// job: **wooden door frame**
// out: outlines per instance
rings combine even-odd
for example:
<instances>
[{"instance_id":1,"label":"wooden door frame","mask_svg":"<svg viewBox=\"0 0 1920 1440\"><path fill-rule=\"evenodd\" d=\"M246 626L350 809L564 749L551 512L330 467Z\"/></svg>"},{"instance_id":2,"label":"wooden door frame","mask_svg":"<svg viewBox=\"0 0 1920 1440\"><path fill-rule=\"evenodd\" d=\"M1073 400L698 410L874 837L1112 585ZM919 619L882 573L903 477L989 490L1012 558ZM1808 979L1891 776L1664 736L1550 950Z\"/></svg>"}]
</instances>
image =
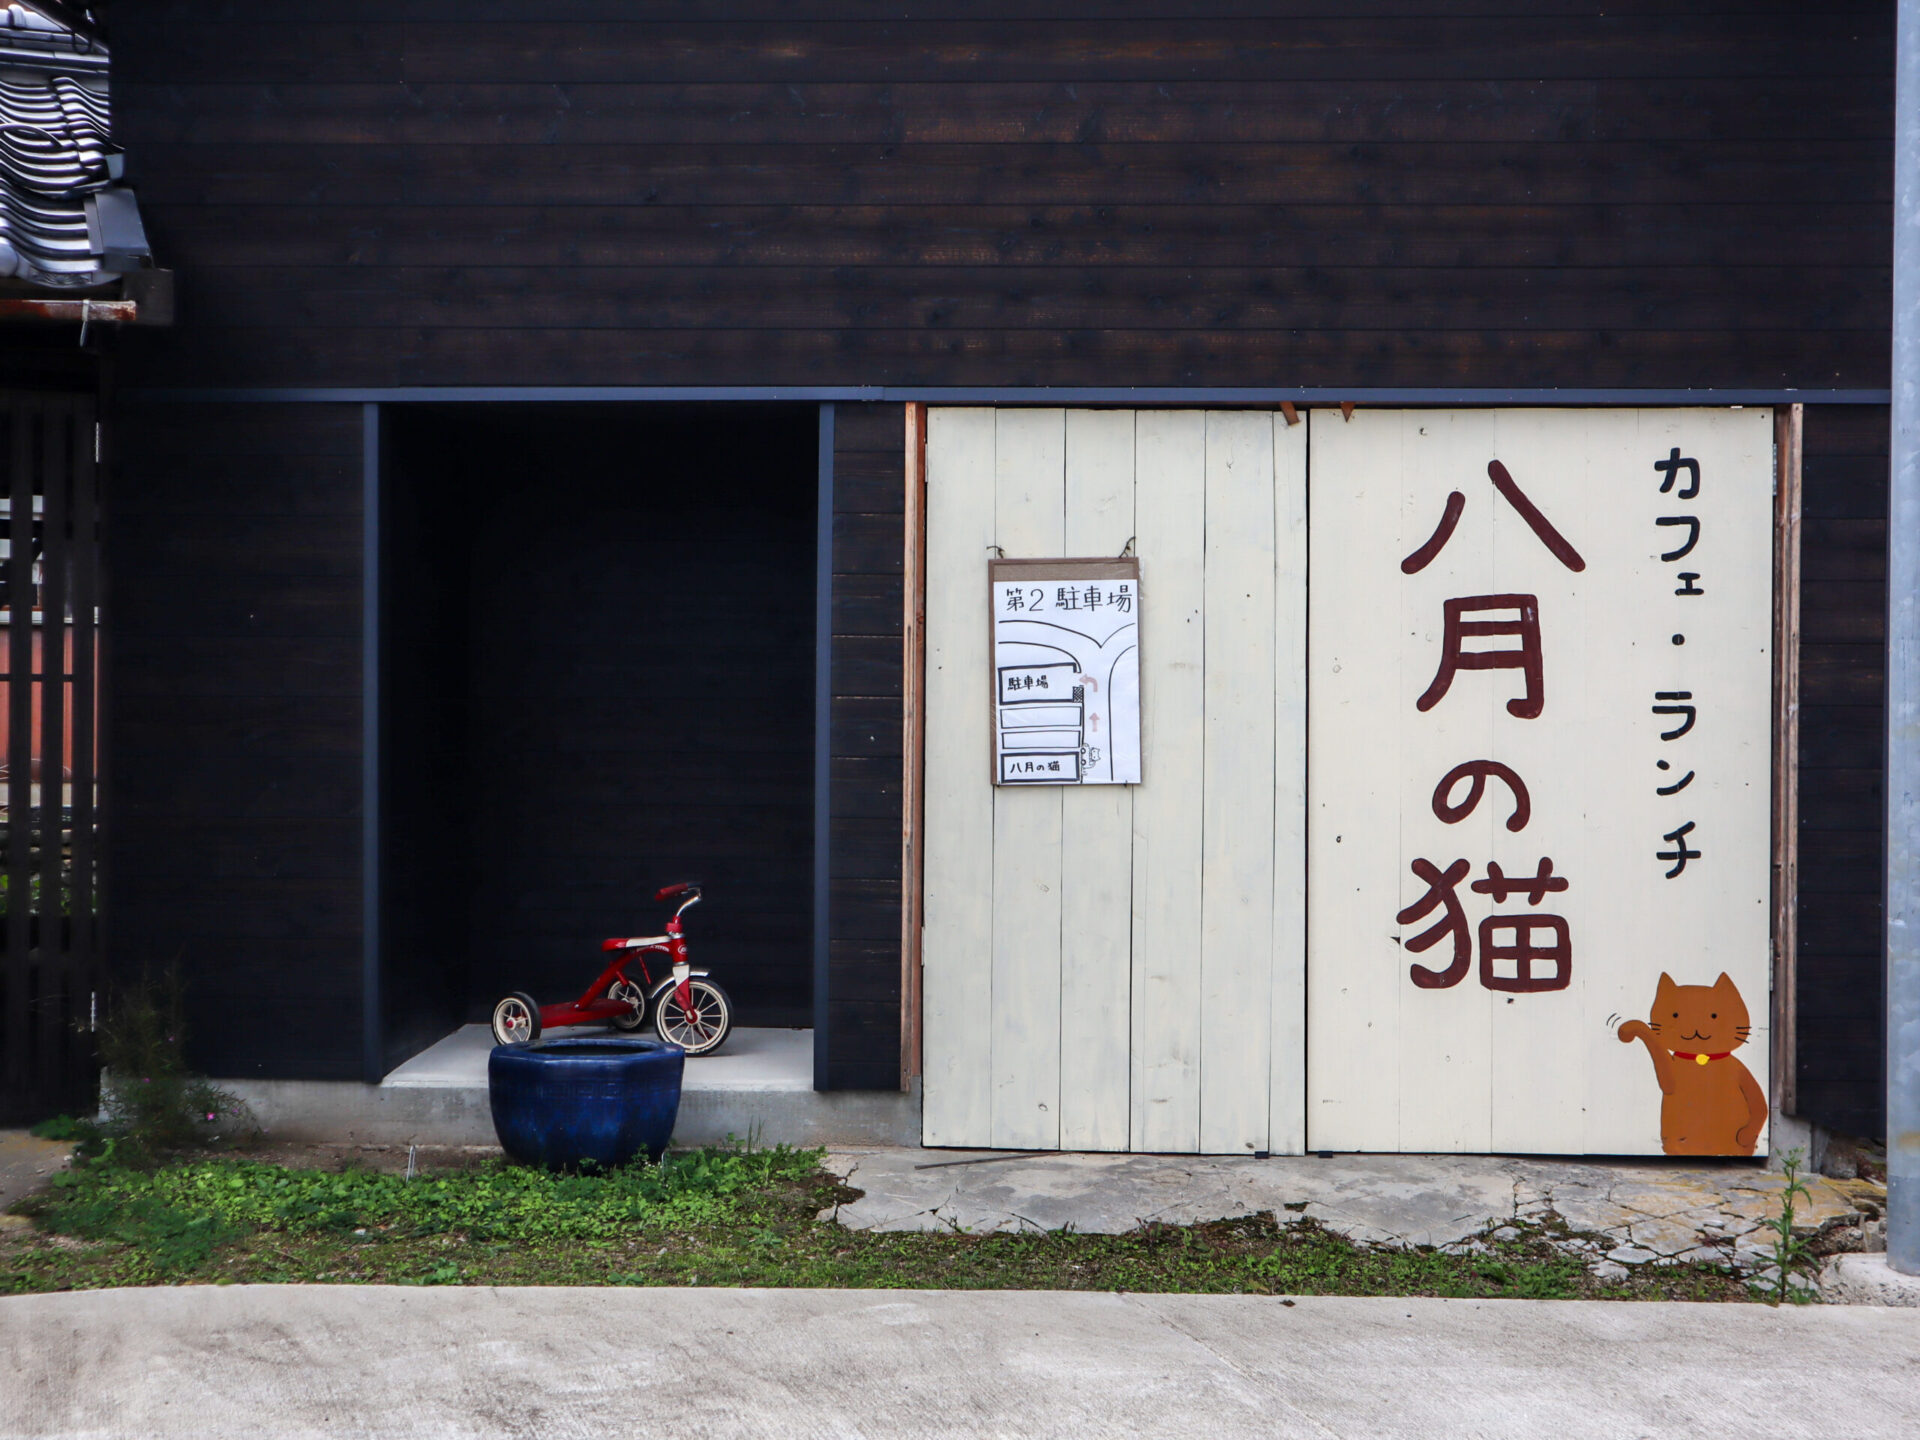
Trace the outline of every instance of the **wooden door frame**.
<instances>
[{"instance_id":1,"label":"wooden door frame","mask_svg":"<svg viewBox=\"0 0 1920 1440\"><path fill-rule=\"evenodd\" d=\"M924 860L924 833L926 554L926 403L912 402L905 404L905 475L903 667L901 935L901 1089L910 1090L922 1071L921 960Z\"/></svg>"},{"instance_id":2,"label":"wooden door frame","mask_svg":"<svg viewBox=\"0 0 1920 1440\"><path fill-rule=\"evenodd\" d=\"M1775 407L1774 584L1772 805L1772 949L1771 1106L1775 1115L1797 1114L1797 877L1800 597L1804 404L1792 403Z\"/></svg>"}]
</instances>

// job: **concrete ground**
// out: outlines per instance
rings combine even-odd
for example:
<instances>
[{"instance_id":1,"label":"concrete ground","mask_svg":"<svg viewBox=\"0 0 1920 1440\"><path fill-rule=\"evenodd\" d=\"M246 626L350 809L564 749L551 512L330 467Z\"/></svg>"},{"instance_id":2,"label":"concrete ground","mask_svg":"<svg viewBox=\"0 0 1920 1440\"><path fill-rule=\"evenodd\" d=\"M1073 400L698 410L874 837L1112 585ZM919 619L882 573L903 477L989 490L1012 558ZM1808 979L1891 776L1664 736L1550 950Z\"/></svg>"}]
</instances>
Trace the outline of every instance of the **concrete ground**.
<instances>
[{"instance_id":1,"label":"concrete ground","mask_svg":"<svg viewBox=\"0 0 1920 1440\"><path fill-rule=\"evenodd\" d=\"M1659 1162L1606 1163L1453 1155L1278 1157L1264 1160L1180 1156L1052 1154L1009 1158L993 1152L879 1148L831 1151L829 1164L864 1196L829 1213L854 1229L996 1231L1073 1229L1088 1233L1121 1233L1149 1221L1184 1224L1272 1212L1279 1220L1311 1219L1362 1244L1471 1250L1496 1227L1564 1221L1567 1233L1557 1242L1609 1278L1629 1267L1695 1261L1725 1262L1754 1273L1766 1268L1771 1239L1758 1227L1779 1213L1783 1177L1748 1164ZM1800 1202L1795 1229L1838 1250L1884 1249L1884 1189L1870 1182L1807 1178L1811 1200Z\"/></svg>"},{"instance_id":2,"label":"concrete ground","mask_svg":"<svg viewBox=\"0 0 1920 1440\"><path fill-rule=\"evenodd\" d=\"M1540 1439L1911 1437L1920 1433L1920 1311L1625 1303L1114 1295L1105 1293L238 1287L55 1294L0 1300L0 1354L6 1355L0 1437L429 1437L649 1435L715 1437L1311 1437Z\"/></svg>"}]
</instances>

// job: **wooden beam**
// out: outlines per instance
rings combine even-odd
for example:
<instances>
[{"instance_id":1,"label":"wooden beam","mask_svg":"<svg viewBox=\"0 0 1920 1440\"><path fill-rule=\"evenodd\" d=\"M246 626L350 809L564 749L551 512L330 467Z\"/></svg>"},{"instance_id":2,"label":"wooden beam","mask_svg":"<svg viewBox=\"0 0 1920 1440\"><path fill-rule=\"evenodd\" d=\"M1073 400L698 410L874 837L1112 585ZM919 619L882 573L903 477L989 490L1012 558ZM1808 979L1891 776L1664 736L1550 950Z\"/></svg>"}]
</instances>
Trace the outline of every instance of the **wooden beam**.
<instances>
[{"instance_id":1,"label":"wooden beam","mask_svg":"<svg viewBox=\"0 0 1920 1440\"><path fill-rule=\"evenodd\" d=\"M1772 796L1773 1007L1771 1068L1774 1112L1787 1115L1797 1114L1797 799L1803 424L1804 406L1795 402L1775 409L1774 700Z\"/></svg>"},{"instance_id":2,"label":"wooden beam","mask_svg":"<svg viewBox=\"0 0 1920 1440\"><path fill-rule=\"evenodd\" d=\"M922 1069L921 1022L921 953L924 853L924 784L926 612L926 404L905 404L904 626L903 705L901 1024L901 1088L906 1091Z\"/></svg>"}]
</instances>

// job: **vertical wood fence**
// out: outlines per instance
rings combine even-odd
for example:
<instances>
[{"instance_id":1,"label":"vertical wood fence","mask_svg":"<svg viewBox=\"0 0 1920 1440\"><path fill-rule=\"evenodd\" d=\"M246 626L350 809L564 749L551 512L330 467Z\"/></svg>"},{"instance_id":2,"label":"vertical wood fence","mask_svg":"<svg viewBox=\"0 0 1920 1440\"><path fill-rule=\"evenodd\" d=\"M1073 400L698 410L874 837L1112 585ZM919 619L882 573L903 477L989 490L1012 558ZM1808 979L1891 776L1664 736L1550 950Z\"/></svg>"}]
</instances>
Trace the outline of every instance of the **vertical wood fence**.
<instances>
[{"instance_id":1,"label":"vertical wood fence","mask_svg":"<svg viewBox=\"0 0 1920 1440\"><path fill-rule=\"evenodd\" d=\"M0 1123L19 1123L92 1103L95 1053L90 1032L99 985L97 697L99 600L96 409L91 396L0 392L0 655L4 655L4 703L0 703L0 935Z\"/></svg>"}]
</instances>

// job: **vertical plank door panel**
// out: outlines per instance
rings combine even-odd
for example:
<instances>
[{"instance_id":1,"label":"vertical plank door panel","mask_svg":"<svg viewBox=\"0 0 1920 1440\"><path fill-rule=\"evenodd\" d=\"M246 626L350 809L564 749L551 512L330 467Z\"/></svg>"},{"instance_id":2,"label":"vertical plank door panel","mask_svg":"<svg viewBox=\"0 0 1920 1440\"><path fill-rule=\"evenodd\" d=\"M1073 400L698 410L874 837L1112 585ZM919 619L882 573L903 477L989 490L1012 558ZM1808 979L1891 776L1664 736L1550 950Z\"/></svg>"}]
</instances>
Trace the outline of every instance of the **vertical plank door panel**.
<instances>
[{"instance_id":1,"label":"vertical plank door panel","mask_svg":"<svg viewBox=\"0 0 1920 1440\"><path fill-rule=\"evenodd\" d=\"M1061 957L1061 792L1058 787L993 787L992 1055L993 1059L992 1144L1001 1148L1050 1149L1059 1146ZM1064 544L1065 472L1065 412L1055 409L996 411L994 494L995 543L1007 558L1059 556ZM986 666L976 671L974 707L984 712L991 693ZM984 745L973 760L975 783L991 759ZM987 590L984 563L972 584L984 598Z\"/></svg>"},{"instance_id":2,"label":"vertical plank door panel","mask_svg":"<svg viewBox=\"0 0 1920 1440\"><path fill-rule=\"evenodd\" d=\"M1762 410L1547 411L1357 412L1351 423L1314 418L1313 517L1310 1143L1326 1148L1657 1154L1663 1147L1662 1095L1644 1047L1618 1041L1621 1021L1648 1018L1659 975L1707 987L1725 970L1749 1004L1753 1042L1726 1045L1766 1085L1771 416ZM1689 494L1661 490L1660 462L1684 454L1700 473ZM1694 823L1689 864L1669 870L1671 831ZM1448 636L1447 605L1492 629ZM1499 763L1476 793L1456 766ZM1414 871L1415 862L1461 873L1442 888ZM1492 666L1451 665L1448 653L1508 656ZM1501 886L1504 877L1553 877L1553 887ZM1514 663L1530 645L1540 668L1530 676Z\"/></svg>"},{"instance_id":3,"label":"vertical plank door panel","mask_svg":"<svg viewBox=\"0 0 1920 1440\"><path fill-rule=\"evenodd\" d=\"M1513 767L1529 787L1535 814L1522 832L1508 831L1487 806L1456 830L1478 829L1461 843L1480 877L1491 857L1508 874L1535 875L1544 856L1569 883L1563 892L1501 904L1476 894L1468 909L1478 926L1486 916L1533 912L1559 913L1572 927L1574 961L1567 988L1533 995L1481 992L1487 1016L1487 1125L1473 1149L1585 1151L1594 1038L1621 1050L1605 1021L1611 1006L1594 1013L1595 984L1619 964L1608 953L1613 923L1597 904L1619 878L1636 890L1635 876L1607 877L1607 863L1623 859L1640 872L1654 847L1623 846L1614 817L1621 797L1589 792L1592 775L1604 773L1621 792L1637 789L1652 762L1631 763L1645 731L1623 719L1625 697L1642 693L1636 675L1640 653L1660 656L1614 625L1624 578L1638 591L1661 534L1632 502L1642 488L1620 452L1617 418L1598 411L1492 411L1479 450L1459 454L1457 476L1474 481L1492 524L1491 554L1474 590L1537 595L1544 666L1544 709L1531 721L1506 714L1504 699L1525 689L1516 671L1495 672L1479 696L1490 730L1485 753ZM1576 572L1549 551L1524 518L1484 477L1497 457L1519 490L1578 553L1586 568ZM1424 718L1447 733L1444 701ZM1440 829L1429 812L1423 822L1429 837ZM1648 456L1638 468L1657 484ZM1445 489L1436 477L1425 490Z\"/></svg>"},{"instance_id":4,"label":"vertical plank door panel","mask_svg":"<svg viewBox=\"0 0 1920 1440\"><path fill-rule=\"evenodd\" d=\"M1345 536L1346 543L1396 605L1400 623L1394 637L1375 636L1364 668L1392 678L1377 702L1399 722L1394 747L1399 804L1394 833L1398 858L1383 917L1391 925L1401 906L1420 900L1427 889L1410 868L1417 856L1444 867L1464 854L1481 870L1500 830L1494 816L1504 795L1493 781L1490 796L1465 819L1445 827L1433 815L1430 796L1439 779L1458 761L1508 755L1500 744L1521 724L1504 710L1505 698L1519 692L1513 671L1465 672L1433 712L1421 714L1416 704L1434 678L1442 642L1443 598L1496 592L1495 563L1506 556L1496 543L1494 495L1484 466L1498 448L1491 411L1463 411L1424 417L1407 412L1356 412L1351 430L1379 471L1375 482L1396 492L1397 527ZM1410 962L1443 971L1454 958L1449 937L1416 956L1403 947L1441 921L1441 909L1400 928L1403 962L1391 995L1398 1039L1392 1058L1398 1086L1395 1149L1484 1152L1490 1140L1492 1097L1488 1066L1497 997L1484 990L1472 968L1457 985L1421 990L1409 979ZM1441 523L1454 489L1466 498L1458 528L1421 571L1407 577L1401 559L1423 544ZM1492 907L1462 884L1457 894L1471 922L1477 923Z\"/></svg>"},{"instance_id":5,"label":"vertical plank door panel","mask_svg":"<svg viewBox=\"0 0 1920 1440\"><path fill-rule=\"evenodd\" d=\"M1305 1149L1306 859L1306 683L1308 580L1307 559L1307 426L1274 420L1275 579L1273 620L1274 702L1273 937L1269 1033L1272 1047L1268 1093L1268 1149L1274 1154L1300 1154Z\"/></svg>"},{"instance_id":6,"label":"vertical plank door panel","mask_svg":"<svg viewBox=\"0 0 1920 1440\"><path fill-rule=\"evenodd\" d=\"M1129 1140L1129 1021L1133 786L1089 785L1062 789L1060 1072L1060 1144L1063 1149L1090 1151L1126 1150ZM1134 537L1134 411L1068 410L1065 428L1065 555L1079 557L1118 556Z\"/></svg>"},{"instance_id":7,"label":"vertical plank door panel","mask_svg":"<svg viewBox=\"0 0 1920 1440\"><path fill-rule=\"evenodd\" d=\"M1370 1043L1374 1019L1397 1035L1394 1017L1408 968L1404 958L1380 959L1379 948L1393 934L1392 915L1375 916L1351 897L1397 890L1403 868L1399 840L1400 789L1397 715L1374 696L1400 693L1397 673L1364 670L1379 663L1386 638L1400 628L1394 589L1385 587L1381 565L1398 562L1401 524L1398 486L1363 469L1371 456L1390 477L1399 467L1398 429L1378 428L1373 412L1358 410L1350 421L1333 410L1315 409L1307 418L1311 444L1309 553L1312 582L1309 659L1309 824L1308 1145L1312 1149L1393 1151L1399 1148L1397 1058L1390 1046Z\"/></svg>"},{"instance_id":8,"label":"vertical plank door panel","mask_svg":"<svg viewBox=\"0 0 1920 1440\"><path fill-rule=\"evenodd\" d=\"M959 413L933 409L928 431L925 1029L927 1143L1039 1149L1298 1152L1303 1146L1306 430L1277 435L1272 413L1017 410ZM988 654L967 647L991 645L979 561L991 546L1009 557L1119 556L1131 538L1142 565L1141 678L1144 773L1138 786L994 787L987 772ZM977 1080L984 1047L992 1081L984 1103Z\"/></svg>"},{"instance_id":9,"label":"vertical plank door panel","mask_svg":"<svg viewBox=\"0 0 1920 1440\"><path fill-rule=\"evenodd\" d=\"M1202 852L1200 797L1203 791L1206 711L1202 658L1205 639L1205 415L1198 411L1140 411L1136 421L1135 527L1142 570L1141 674L1143 774L1133 796L1131 1146L1139 1152L1193 1152L1200 1144L1200 996Z\"/></svg>"},{"instance_id":10,"label":"vertical plank door panel","mask_svg":"<svg viewBox=\"0 0 1920 1440\"><path fill-rule=\"evenodd\" d=\"M939 1146L984 1146L992 1143L992 1039L993 793L986 780L990 740L986 690L989 670L986 564L994 540L994 411L942 407L927 413L927 512L926 726L923 971L923 1142Z\"/></svg>"},{"instance_id":11,"label":"vertical plank door panel","mask_svg":"<svg viewBox=\"0 0 1920 1440\"><path fill-rule=\"evenodd\" d=\"M1206 416L1205 727L1201 943L1201 1150L1211 1153L1250 1153L1267 1145L1273 924L1275 756L1275 655L1271 630L1275 609L1274 417L1270 413L1219 411Z\"/></svg>"},{"instance_id":12,"label":"vertical plank door panel","mask_svg":"<svg viewBox=\"0 0 1920 1440\"><path fill-rule=\"evenodd\" d=\"M1644 410L1595 414L1583 448L1595 459L1584 523L1595 538L1587 575L1624 585L1625 603L1592 604L1588 655L1605 645L1611 663L1593 670L1591 742L1578 755L1586 774L1624 776L1623 795L1607 798L1601 823L1583 826L1584 908L1567 912L1585 931L1585 1148L1597 1154L1661 1150L1661 1096L1644 1047L1618 1044L1609 1016L1648 1019L1662 971L1681 985L1711 985L1724 970L1745 1000L1752 1030L1736 1057L1767 1094L1770 1056L1773 487L1773 414L1767 408ZM1690 691L1698 719L1690 732L1665 742L1677 719L1650 712L1659 692ZM1667 494L1654 467L1677 447L1700 466L1699 493L1683 501L1684 471ZM1694 823L1687 843L1702 853L1671 879L1666 833ZM1656 523L1679 514L1698 519L1699 541L1682 560L1663 559L1686 542L1688 527ZM1767 1153L1763 1130L1754 1149Z\"/></svg>"},{"instance_id":13,"label":"vertical plank door panel","mask_svg":"<svg viewBox=\"0 0 1920 1440\"><path fill-rule=\"evenodd\" d=\"M1475 836L1477 873L1490 855L1509 873L1533 874L1545 856L1569 886L1546 903L1475 904L1473 916L1549 910L1566 918L1573 937L1573 969L1567 988L1539 995L1489 996L1487 1147L1520 1151L1587 1150L1593 1106L1609 1107L1609 1097L1594 1093L1595 1067L1623 1054L1606 1019L1616 1006L1594 1007L1622 962L1609 954L1617 921L1607 914L1610 898L1641 891L1658 834L1641 847L1627 838L1637 825L1620 823L1639 791L1651 791L1652 758L1642 758L1651 693L1645 662L1662 663L1667 639L1621 631L1620 610L1658 580L1662 531L1653 525L1646 498L1658 494L1652 454L1632 465L1631 412L1495 412L1483 456L1461 456L1463 470L1497 456L1523 494L1576 550L1587 568L1577 573L1550 554L1512 504L1488 494L1494 534L1489 590L1538 595L1546 700L1538 720L1514 720L1492 709L1492 753L1525 777L1536 814L1521 834L1490 825ZM1595 774L1608 776L1613 794L1588 790ZM1629 1052L1634 1063L1651 1071L1646 1054Z\"/></svg>"}]
</instances>

